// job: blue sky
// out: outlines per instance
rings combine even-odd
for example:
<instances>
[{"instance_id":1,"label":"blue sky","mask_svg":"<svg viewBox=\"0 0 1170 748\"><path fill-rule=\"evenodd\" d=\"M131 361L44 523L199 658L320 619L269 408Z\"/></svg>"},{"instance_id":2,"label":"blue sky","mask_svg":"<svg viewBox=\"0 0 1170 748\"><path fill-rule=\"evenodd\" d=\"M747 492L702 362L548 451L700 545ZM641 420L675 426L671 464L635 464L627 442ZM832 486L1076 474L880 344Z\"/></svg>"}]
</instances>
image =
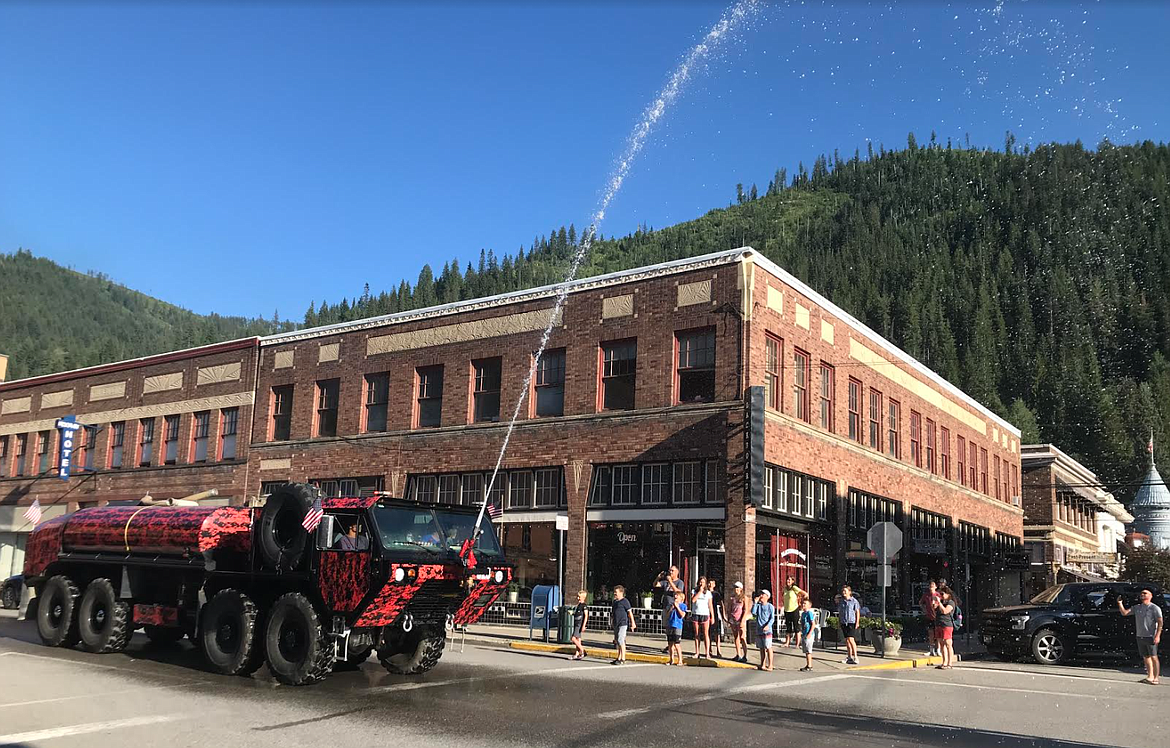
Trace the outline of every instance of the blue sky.
<instances>
[{"instance_id":1,"label":"blue sky","mask_svg":"<svg viewBox=\"0 0 1170 748\"><path fill-rule=\"evenodd\" d=\"M197 311L300 318L309 301L359 295L366 281L375 292L416 276L423 262L477 259L481 247L507 253L562 224L585 225L629 131L673 67L724 11L718 3L417 4L135 3L115 5L50 3L0 5L0 252L23 247L80 270L101 270L120 282ZM1167 140L1170 4L1033 2L986 4L779 3L770 5L699 73L649 142L601 228L606 235L686 220L732 200L737 182L765 187L774 169L875 143L903 147L908 131L1001 148L1008 129L1022 142Z\"/></svg>"}]
</instances>

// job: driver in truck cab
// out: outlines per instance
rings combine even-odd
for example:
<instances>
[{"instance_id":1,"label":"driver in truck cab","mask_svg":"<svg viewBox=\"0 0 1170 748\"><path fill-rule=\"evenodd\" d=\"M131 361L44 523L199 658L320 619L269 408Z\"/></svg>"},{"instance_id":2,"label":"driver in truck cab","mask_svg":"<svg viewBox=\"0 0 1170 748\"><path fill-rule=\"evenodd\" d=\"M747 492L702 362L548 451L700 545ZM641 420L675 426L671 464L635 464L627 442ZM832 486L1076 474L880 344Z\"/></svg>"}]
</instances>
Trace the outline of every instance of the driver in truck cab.
<instances>
[{"instance_id":1,"label":"driver in truck cab","mask_svg":"<svg viewBox=\"0 0 1170 748\"><path fill-rule=\"evenodd\" d=\"M360 519L355 519L347 528L345 534L339 539L338 548L343 551L352 551L365 550L369 548L369 538L363 533L359 532L360 526Z\"/></svg>"}]
</instances>

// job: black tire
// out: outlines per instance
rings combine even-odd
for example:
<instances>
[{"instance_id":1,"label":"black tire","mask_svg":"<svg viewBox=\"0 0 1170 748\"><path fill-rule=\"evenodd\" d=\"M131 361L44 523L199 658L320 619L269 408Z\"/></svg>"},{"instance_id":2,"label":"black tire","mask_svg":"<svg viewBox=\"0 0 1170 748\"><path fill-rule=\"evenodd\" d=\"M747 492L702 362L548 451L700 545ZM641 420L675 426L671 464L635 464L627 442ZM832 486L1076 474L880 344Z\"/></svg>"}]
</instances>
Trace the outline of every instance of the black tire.
<instances>
[{"instance_id":1,"label":"black tire","mask_svg":"<svg viewBox=\"0 0 1170 748\"><path fill-rule=\"evenodd\" d=\"M385 647L379 651L381 664L391 673L407 675L423 674L434 668L441 658L446 642L445 631L441 630L421 632L418 636L408 638L392 653Z\"/></svg>"},{"instance_id":2,"label":"black tire","mask_svg":"<svg viewBox=\"0 0 1170 748\"><path fill-rule=\"evenodd\" d=\"M79 635L82 642L89 651L100 654L122 651L129 641L132 634L130 605L126 602L119 601L112 582L105 578L98 578L90 582L82 596L76 617Z\"/></svg>"},{"instance_id":3,"label":"black tire","mask_svg":"<svg viewBox=\"0 0 1170 748\"><path fill-rule=\"evenodd\" d=\"M297 686L310 684L323 679L332 671L334 664L334 646L327 634L313 605L304 594L293 592L284 595L277 599L269 612L264 639L268 667L273 676L282 683Z\"/></svg>"},{"instance_id":4,"label":"black tire","mask_svg":"<svg viewBox=\"0 0 1170 748\"><path fill-rule=\"evenodd\" d=\"M147 625L143 627L147 637L153 644L160 645L168 645L177 643L185 636L185 632L182 628L151 625Z\"/></svg>"},{"instance_id":5,"label":"black tire","mask_svg":"<svg viewBox=\"0 0 1170 748\"><path fill-rule=\"evenodd\" d=\"M1053 629L1047 628L1039 631L1033 636L1031 647L1032 657L1038 663L1044 665L1057 665L1065 662L1072 657L1072 648L1068 641L1057 631Z\"/></svg>"},{"instance_id":6,"label":"black tire","mask_svg":"<svg viewBox=\"0 0 1170 748\"><path fill-rule=\"evenodd\" d=\"M256 670L260 662L257 628L258 608L246 594L234 589L225 589L217 593L202 609L197 640L207 661L218 672L228 675L250 675Z\"/></svg>"},{"instance_id":7,"label":"black tire","mask_svg":"<svg viewBox=\"0 0 1170 748\"><path fill-rule=\"evenodd\" d=\"M264 506L256 533L258 550L267 568L282 571L289 571L298 568L303 558L308 534L300 524L317 496L316 489L304 484L290 483L283 486L270 495Z\"/></svg>"},{"instance_id":8,"label":"black tire","mask_svg":"<svg viewBox=\"0 0 1170 748\"><path fill-rule=\"evenodd\" d=\"M18 607L19 599L16 590L14 586L9 585L4 588L2 598L0 605L6 609L14 608Z\"/></svg>"},{"instance_id":9,"label":"black tire","mask_svg":"<svg viewBox=\"0 0 1170 748\"><path fill-rule=\"evenodd\" d=\"M339 659L334 663L334 670L357 670L370 656L374 650L372 645L358 651L351 650L347 659L343 660Z\"/></svg>"},{"instance_id":10,"label":"black tire","mask_svg":"<svg viewBox=\"0 0 1170 748\"><path fill-rule=\"evenodd\" d=\"M50 578L38 595L37 625L39 634L45 646L60 647L70 647L75 645L79 638L76 612L79 594L78 587L67 577L59 575Z\"/></svg>"}]
</instances>

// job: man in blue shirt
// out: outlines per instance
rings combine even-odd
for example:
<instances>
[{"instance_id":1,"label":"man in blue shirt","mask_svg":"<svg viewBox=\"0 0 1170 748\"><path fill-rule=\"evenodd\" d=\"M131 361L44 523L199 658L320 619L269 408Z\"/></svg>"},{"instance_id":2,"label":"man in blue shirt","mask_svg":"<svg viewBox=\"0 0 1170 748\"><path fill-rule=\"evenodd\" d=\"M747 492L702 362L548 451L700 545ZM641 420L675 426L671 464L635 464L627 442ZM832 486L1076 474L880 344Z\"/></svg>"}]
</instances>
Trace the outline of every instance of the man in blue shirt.
<instances>
[{"instance_id":1,"label":"man in blue shirt","mask_svg":"<svg viewBox=\"0 0 1170 748\"><path fill-rule=\"evenodd\" d=\"M763 590L757 598L751 611L756 623L757 629L758 646L760 651L761 662L757 669L765 671L772 671L774 654L772 647L773 626L775 619L776 609L769 601L771 593L767 590Z\"/></svg>"},{"instance_id":2,"label":"man in blue shirt","mask_svg":"<svg viewBox=\"0 0 1170 748\"><path fill-rule=\"evenodd\" d=\"M841 600L838 606L838 619L847 646L847 657L844 664L855 665L859 664L857 657L857 647L855 639L860 617L860 605L857 599L852 596L851 586L845 585L841 591Z\"/></svg>"}]
</instances>

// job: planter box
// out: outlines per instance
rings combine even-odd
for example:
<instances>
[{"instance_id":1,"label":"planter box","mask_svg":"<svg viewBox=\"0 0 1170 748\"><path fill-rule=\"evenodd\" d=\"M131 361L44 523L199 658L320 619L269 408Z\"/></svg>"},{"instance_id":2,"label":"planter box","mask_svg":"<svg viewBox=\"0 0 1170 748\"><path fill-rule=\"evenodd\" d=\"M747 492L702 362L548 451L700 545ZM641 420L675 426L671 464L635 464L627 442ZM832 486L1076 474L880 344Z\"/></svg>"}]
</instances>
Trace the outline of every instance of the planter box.
<instances>
[{"instance_id":1,"label":"planter box","mask_svg":"<svg viewBox=\"0 0 1170 748\"><path fill-rule=\"evenodd\" d=\"M899 637L883 637L880 633L873 630L867 630L867 635L874 646L876 654L883 654L887 657L896 656L900 649L903 640Z\"/></svg>"}]
</instances>

